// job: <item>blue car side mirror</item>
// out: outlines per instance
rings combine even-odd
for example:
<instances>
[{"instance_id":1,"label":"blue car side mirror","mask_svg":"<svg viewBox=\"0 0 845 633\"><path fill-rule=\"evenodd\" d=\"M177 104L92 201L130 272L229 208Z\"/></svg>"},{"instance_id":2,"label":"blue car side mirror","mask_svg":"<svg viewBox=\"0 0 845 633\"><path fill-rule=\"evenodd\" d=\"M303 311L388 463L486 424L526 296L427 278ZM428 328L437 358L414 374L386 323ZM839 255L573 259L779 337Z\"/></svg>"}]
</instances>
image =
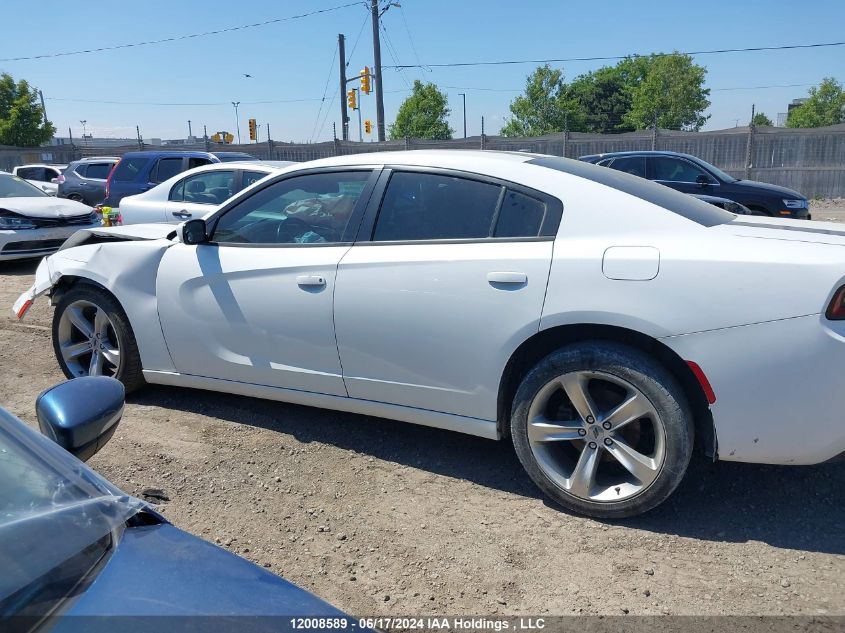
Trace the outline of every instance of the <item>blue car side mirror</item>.
<instances>
[{"instance_id":1,"label":"blue car side mirror","mask_svg":"<svg viewBox=\"0 0 845 633\"><path fill-rule=\"evenodd\" d=\"M123 414L125 398L124 384L113 378L100 376L73 379L50 388L41 393L36 400L36 413L42 433L82 461L86 461L100 450L112 436Z\"/></svg>"}]
</instances>

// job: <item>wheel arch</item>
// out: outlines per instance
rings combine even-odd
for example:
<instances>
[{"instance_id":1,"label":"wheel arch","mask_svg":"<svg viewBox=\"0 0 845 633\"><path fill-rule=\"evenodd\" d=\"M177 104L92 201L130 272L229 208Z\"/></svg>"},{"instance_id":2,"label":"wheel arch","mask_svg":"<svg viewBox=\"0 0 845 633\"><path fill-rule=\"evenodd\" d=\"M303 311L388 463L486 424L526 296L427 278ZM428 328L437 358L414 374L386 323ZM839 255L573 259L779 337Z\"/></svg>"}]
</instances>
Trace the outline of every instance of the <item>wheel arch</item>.
<instances>
[{"instance_id":1,"label":"wheel arch","mask_svg":"<svg viewBox=\"0 0 845 633\"><path fill-rule=\"evenodd\" d=\"M509 423L514 396L524 376L534 365L551 352L566 345L586 341L610 341L624 344L649 354L669 370L678 381L689 403L694 419L696 438L707 456L715 458L717 454L717 446L714 422L704 390L687 363L670 348L656 339L640 332L622 327L602 324L583 323L562 325L539 331L526 340L513 352L506 365L500 381L497 405L497 426L500 437L507 437L511 431Z\"/></svg>"}]
</instances>

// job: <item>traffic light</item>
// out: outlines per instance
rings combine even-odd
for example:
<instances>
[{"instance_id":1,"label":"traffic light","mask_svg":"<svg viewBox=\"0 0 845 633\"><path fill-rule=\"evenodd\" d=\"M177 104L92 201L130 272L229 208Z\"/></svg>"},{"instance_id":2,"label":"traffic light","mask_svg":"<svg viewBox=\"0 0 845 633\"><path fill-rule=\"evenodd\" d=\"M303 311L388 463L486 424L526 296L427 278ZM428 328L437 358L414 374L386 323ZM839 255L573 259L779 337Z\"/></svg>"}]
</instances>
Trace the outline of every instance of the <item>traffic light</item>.
<instances>
[{"instance_id":1,"label":"traffic light","mask_svg":"<svg viewBox=\"0 0 845 633\"><path fill-rule=\"evenodd\" d=\"M257 140L257 126L256 119L250 118L248 122L249 128L249 138L252 142Z\"/></svg>"},{"instance_id":2,"label":"traffic light","mask_svg":"<svg viewBox=\"0 0 845 633\"><path fill-rule=\"evenodd\" d=\"M372 132L372 122L368 119L367 118L364 122L364 129L366 134L371 134Z\"/></svg>"},{"instance_id":3,"label":"traffic light","mask_svg":"<svg viewBox=\"0 0 845 633\"><path fill-rule=\"evenodd\" d=\"M361 91L365 94L370 94L371 90L370 77L370 70L368 66L365 66L361 72Z\"/></svg>"},{"instance_id":4,"label":"traffic light","mask_svg":"<svg viewBox=\"0 0 845 633\"><path fill-rule=\"evenodd\" d=\"M357 109L356 91L354 89L347 91L347 104L349 108L353 110Z\"/></svg>"}]
</instances>

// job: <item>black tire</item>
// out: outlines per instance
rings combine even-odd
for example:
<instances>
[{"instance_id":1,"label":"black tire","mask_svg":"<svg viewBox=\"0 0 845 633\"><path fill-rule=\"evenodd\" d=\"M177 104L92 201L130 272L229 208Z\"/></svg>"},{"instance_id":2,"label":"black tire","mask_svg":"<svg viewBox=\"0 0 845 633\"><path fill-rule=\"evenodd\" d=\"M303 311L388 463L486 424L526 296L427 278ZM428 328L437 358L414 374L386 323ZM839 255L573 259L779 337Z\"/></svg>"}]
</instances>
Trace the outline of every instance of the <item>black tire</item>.
<instances>
[{"instance_id":1,"label":"black tire","mask_svg":"<svg viewBox=\"0 0 845 633\"><path fill-rule=\"evenodd\" d=\"M61 352L59 332L61 317L70 305L79 301L89 302L105 312L111 322L120 354L120 362L114 377L122 382L127 394L145 385L140 356L135 337L125 312L115 298L102 289L92 285L81 283L72 287L63 294L53 314L52 329L52 339L55 356L65 376L73 378L83 375L70 369Z\"/></svg>"},{"instance_id":2,"label":"black tire","mask_svg":"<svg viewBox=\"0 0 845 633\"><path fill-rule=\"evenodd\" d=\"M615 342L591 341L571 345L555 351L540 361L527 373L518 389L512 406L511 433L517 455L530 477L545 494L563 507L576 513L597 518L622 518L642 514L658 506L675 490L686 472L692 453L694 433L693 419L683 392L674 379L664 367L648 355L636 349ZM599 501L573 495L544 472L532 448L528 434L528 413L532 403L544 387L560 376L578 371L597 372L610 375L635 387L653 406L664 429L663 460L655 479L642 490L620 501L608 500Z\"/></svg>"},{"instance_id":3,"label":"black tire","mask_svg":"<svg viewBox=\"0 0 845 633\"><path fill-rule=\"evenodd\" d=\"M82 203L86 203L82 195L76 193L72 193L67 196L67 199L75 201Z\"/></svg>"}]
</instances>

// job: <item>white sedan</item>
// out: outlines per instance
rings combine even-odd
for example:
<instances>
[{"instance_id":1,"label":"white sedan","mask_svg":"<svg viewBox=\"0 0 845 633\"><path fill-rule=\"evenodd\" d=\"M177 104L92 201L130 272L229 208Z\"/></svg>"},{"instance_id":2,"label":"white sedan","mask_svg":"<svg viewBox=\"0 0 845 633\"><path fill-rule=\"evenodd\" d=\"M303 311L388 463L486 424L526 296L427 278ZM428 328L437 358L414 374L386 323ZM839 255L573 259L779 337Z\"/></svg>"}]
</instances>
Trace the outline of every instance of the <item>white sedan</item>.
<instances>
[{"instance_id":1,"label":"white sedan","mask_svg":"<svg viewBox=\"0 0 845 633\"><path fill-rule=\"evenodd\" d=\"M73 200L59 199L46 193L18 176L0 172L0 261L14 259L38 257L55 252L69 236L79 229L99 227L101 223L100 217L92 208Z\"/></svg>"},{"instance_id":2,"label":"white sedan","mask_svg":"<svg viewBox=\"0 0 845 633\"><path fill-rule=\"evenodd\" d=\"M209 213L241 190L293 163L282 161L255 162L229 162L206 165L181 173L149 190L140 194L124 197L119 204L121 224L154 223L178 223L194 217L200 218Z\"/></svg>"},{"instance_id":3,"label":"white sedan","mask_svg":"<svg viewBox=\"0 0 845 633\"><path fill-rule=\"evenodd\" d=\"M68 165L28 164L14 167L12 171L13 175L19 176L50 195L56 196L58 192L58 180Z\"/></svg>"},{"instance_id":4,"label":"white sedan","mask_svg":"<svg viewBox=\"0 0 845 633\"><path fill-rule=\"evenodd\" d=\"M65 375L116 375L130 390L152 383L214 390L384 417L511 441L528 474L549 497L570 510L598 517L630 516L649 510L667 498L685 475L694 445L714 459L781 464L817 464L845 452L845 227L824 223L739 216L646 180L581 162L554 157L508 152L417 151L346 156L300 164L249 188L203 220L194 219L178 227L148 225L81 232L39 267L34 286L18 299L14 309L20 317L36 297L49 292L54 305L53 346Z\"/></svg>"}]
</instances>

